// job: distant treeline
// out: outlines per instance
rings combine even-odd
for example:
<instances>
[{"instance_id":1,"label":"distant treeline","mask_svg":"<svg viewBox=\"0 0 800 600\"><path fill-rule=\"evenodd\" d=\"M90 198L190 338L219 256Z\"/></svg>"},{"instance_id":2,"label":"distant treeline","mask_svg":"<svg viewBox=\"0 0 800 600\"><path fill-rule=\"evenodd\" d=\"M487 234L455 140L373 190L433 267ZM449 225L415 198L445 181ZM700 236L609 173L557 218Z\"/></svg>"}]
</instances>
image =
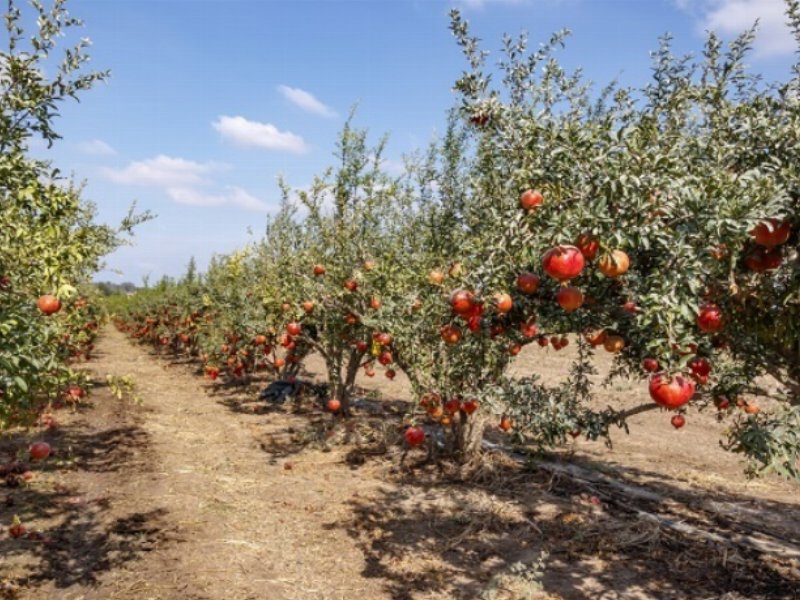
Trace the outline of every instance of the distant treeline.
<instances>
[{"instance_id":1,"label":"distant treeline","mask_svg":"<svg viewBox=\"0 0 800 600\"><path fill-rule=\"evenodd\" d=\"M136 285L130 282L119 283L105 282L96 282L94 284L103 295L108 296L118 294L126 294L135 292L138 288Z\"/></svg>"}]
</instances>

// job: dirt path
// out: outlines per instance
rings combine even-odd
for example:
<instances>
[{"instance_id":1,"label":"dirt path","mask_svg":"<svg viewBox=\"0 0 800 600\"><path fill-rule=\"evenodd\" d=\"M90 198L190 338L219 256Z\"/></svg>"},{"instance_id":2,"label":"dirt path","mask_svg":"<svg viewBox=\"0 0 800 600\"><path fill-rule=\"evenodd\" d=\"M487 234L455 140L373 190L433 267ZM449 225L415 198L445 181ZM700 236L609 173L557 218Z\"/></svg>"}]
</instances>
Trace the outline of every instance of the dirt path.
<instances>
[{"instance_id":1,"label":"dirt path","mask_svg":"<svg viewBox=\"0 0 800 600\"><path fill-rule=\"evenodd\" d=\"M241 419L206 394L201 379L191 377L185 369L155 360L143 349L131 345L122 334L109 327L98 344L98 359L90 366L99 382L107 375L133 375L142 407L121 406L108 394L97 394L98 414L89 415L93 428L105 427L106 444L96 452L106 466L115 468L98 479L97 472L105 470L78 456L78 465L96 474L80 482L70 473L71 483L84 488L76 502L96 507L99 502L109 508L96 528L114 528L116 519L132 519L141 525L134 538L150 538L144 546L125 540L130 560L117 560L120 550L103 545L97 561L84 561L83 568L91 577L64 577L44 583L30 597L103 599L116 598L336 599L348 597L379 598L379 587L369 580L355 580L336 566L341 563L363 568L364 557L345 532L327 529L329 496L311 482L303 460L293 460L289 470L283 462L270 461ZM330 489L354 489L349 470L314 457L313 474ZM57 445L96 444L95 435L85 440L61 440ZM321 546L336 548L336 555L325 554ZM84 447L84 458L99 457ZM84 546L75 550L86 551L86 540L74 540Z\"/></svg>"},{"instance_id":2,"label":"dirt path","mask_svg":"<svg viewBox=\"0 0 800 600\"><path fill-rule=\"evenodd\" d=\"M331 415L265 406L253 389L212 384L194 374L194 366L131 344L121 333L108 328L98 343L98 358L89 364L98 384L90 407L71 414L59 413L60 429L36 436L50 441L56 455L38 467L32 482L6 492L12 504L0 504L0 522L7 523L13 514L43 533L45 540L0 539L0 597L70 600L132 599L397 600L490 600L615 598L635 600L701 598L751 599L799 598L800 576L797 564L713 547L701 540L689 540L636 517L636 509L603 493L496 458L468 485L450 481L432 466L399 471L397 445L385 456L370 456L352 444L341 445L329 438ZM386 411L391 403L375 402L380 413L336 426L336 435L371 436L397 428L397 416ZM782 493L768 503L761 499L717 492L719 501L752 502L753 519L777 514L796 523L800 517L796 502L783 502ZM108 375L133 377L142 405L114 398L103 383ZM0 440L0 463L27 447L29 436ZM703 514L686 513L686 518L704 529L723 532L729 526ZM542 550L549 554L543 572L530 579ZM685 487L665 479L664 493L677 493ZM383 389L386 397L401 388Z\"/></svg>"}]
</instances>

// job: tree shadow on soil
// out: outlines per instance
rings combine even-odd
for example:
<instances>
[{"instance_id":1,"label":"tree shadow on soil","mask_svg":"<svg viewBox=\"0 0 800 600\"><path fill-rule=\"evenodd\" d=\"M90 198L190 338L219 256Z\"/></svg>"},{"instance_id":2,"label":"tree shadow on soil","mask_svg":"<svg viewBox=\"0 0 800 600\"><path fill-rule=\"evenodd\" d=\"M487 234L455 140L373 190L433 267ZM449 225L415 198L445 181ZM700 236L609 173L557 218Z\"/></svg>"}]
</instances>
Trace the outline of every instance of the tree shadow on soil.
<instances>
[{"instance_id":1,"label":"tree shadow on soil","mask_svg":"<svg viewBox=\"0 0 800 600\"><path fill-rule=\"evenodd\" d=\"M746 532L754 530L800 545L800 504L790 504L749 495L745 492L735 495L722 489L707 486L696 488L685 482L661 473L627 465L614 461L601 461L583 457L572 456L569 462L592 472L603 473L623 482L629 482L669 499L678 501L692 508L708 514L719 527ZM647 503L640 500L638 504L640 508L657 511L659 503Z\"/></svg>"},{"instance_id":2,"label":"tree shadow on soil","mask_svg":"<svg viewBox=\"0 0 800 600\"><path fill-rule=\"evenodd\" d=\"M36 465L37 469L44 472L61 470L65 467L82 471L102 473L129 470L133 463L143 459L149 446L150 439L148 433L134 423L113 421L106 423L107 427L99 430L91 430L89 421L94 419L88 412L96 409L98 403L106 403L106 412L109 404L120 404L106 391L102 391L107 385L94 385L93 404L85 403L72 408L73 412L78 414L79 421L65 428L60 427L54 430L46 430L37 434L23 433L5 436L0 444L0 463L3 456L12 457L24 453L33 439L48 442L52 449L49 459ZM56 419L61 413L55 412Z\"/></svg>"},{"instance_id":3,"label":"tree shadow on soil","mask_svg":"<svg viewBox=\"0 0 800 600\"><path fill-rule=\"evenodd\" d=\"M120 484L120 478L131 479L151 460L148 434L121 413L120 402L101 386L97 386L93 399L95 411L87 417L79 410L75 421L54 431L46 431L33 434L22 432L4 436L0 442L0 464L13 465L13 476L0 483L0 520L3 530L0 540L0 579L11 585L0 591L0 598L10 590L52 583L57 589L75 585L95 585L101 575L135 560L176 537L163 509L123 512L111 505L105 490ZM16 458L27 458L27 448L33 440L47 441L54 450L49 458L39 463L30 463ZM17 515L28 531L23 537L13 538L5 532ZM31 481L25 481L20 472L29 469L33 474Z\"/></svg>"},{"instance_id":4,"label":"tree shadow on soil","mask_svg":"<svg viewBox=\"0 0 800 600\"><path fill-rule=\"evenodd\" d=\"M149 440L148 433L136 426L122 425L91 434L69 431L59 439L59 446L71 449L69 456L75 463L75 468L82 471L100 473L126 471L130 470L132 463L142 460L147 460L144 456Z\"/></svg>"},{"instance_id":5,"label":"tree shadow on soil","mask_svg":"<svg viewBox=\"0 0 800 600\"><path fill-rule=\"evenodd\" d=\"M751 551L716 547L703 540L691 539L639 518L628 499L598 498L591 489L568 478L554 478L539 471L526 471L502 459L466 484L438 479L430 468L405 473L394 486L366 499L356 494L348 503L352 512L348 519L330 524L331 529L344 529L359 545L367 561L362 576L384 580L386 592L395 600L417 600L436 592L460 599L477 599L493 578L506 574L498 586L517 590L487 598L516 599L535 589L522 575L509 576L514 564L522 563L529 571L542 550L549 553L541 588L559 598L716 598L734 591L749 598L791 599L800 597L800 574L787 563L767 560ZM765 511L788 511L800 518L798 507L775 502L762 506ZM718 524L711 521L706 524L711 531L722 532ZM665 482L662 492L669 495L671 487Z\"/></svg>"},{"instance_id":6,"label":"tree shadow on soil","mask_svg":"<svg viewBox=\"0 0 800 600\"><path fill-rule=\"evenodd\" d=\"M380 454L385 452L386 438L396 441L400 439L401 430L387 432L387 423L399 423L401 416L408 410L408 402L400 399L378 400L371 398L368 390L357 386L354 392L351 408L353 415L347 420L324 409L324 400L309 387L297 397L289 397L283 402L275 402L260 398L261 393L273 380L265 374L260 374L245 382L227 381L204 384L205 391L220 404L235 414L251 416L272 416L289 417L289 425L282 419L281 427L269 429L257 435L262 450L269 455L271 463L299 454L310 446L324 449L344 444L355 446L349 456L348 462L354 469L364 463L363 454ZM297 377L298 381L312 384L316 383L311 373L301 370Z\"/></svg>"},{"instance_id":7,"label":"tree shadow on soil","mask_svg":"<svg viewBox=\"0 0 800 600\"><path fill-rule=\"evenodd\" d=\"M297 397L288 396L284 402L275 402L261 398L261 394L275 379L263 371L240 379L221 379L214 382L204 378L198 383L210 397L234 414L249 416L282 416L280 427L263 427L256 435L261 449L269 458L269 463L275 465L280 461L298 455L310 447L325 448L346 443L355 445L348 455L347 461L353 469L365 463L365 449L357 447L359 439L358 430L377 430L377 424L390 414L396 417L407 410L407 401L377 401L369 398L368 390L360 388L355 389L354 417L346 421L324 410L324 401L309 388ZM163 353L148 349L149 354L155 359L172 367L182 368L196 376L203 377L204 373L193 358ZM313 385L317 383L314 375L301 366L296 380Z\"/></svg>"},{"instance_id":8,"label":"tree shadow on soil","mask_svg":"<svg viewBox=\"0 0 800 600\"><path fill-rule=\"evenodd\" d=\"M0 540L0 553L8 565L18 565L25 573L14 578L16 585L29 586L51 582L57 588L66 588L76 584L87 585L96 584L102 574L118 568L161 546L164 542L174 537L166 523L166 511L158 509L146 512L136 512L109 520L104 514L109 506L103 502L68 504L72 498L64 494L59 498L51 496L37 498L27 494L23 501L28 505L49 505L51 516L60 519L59 525L34 534L34 538L7 538ZM33 512L35 517L42 518L37 510L30 510L21 512Z\"/></svg>"}]
</instances>

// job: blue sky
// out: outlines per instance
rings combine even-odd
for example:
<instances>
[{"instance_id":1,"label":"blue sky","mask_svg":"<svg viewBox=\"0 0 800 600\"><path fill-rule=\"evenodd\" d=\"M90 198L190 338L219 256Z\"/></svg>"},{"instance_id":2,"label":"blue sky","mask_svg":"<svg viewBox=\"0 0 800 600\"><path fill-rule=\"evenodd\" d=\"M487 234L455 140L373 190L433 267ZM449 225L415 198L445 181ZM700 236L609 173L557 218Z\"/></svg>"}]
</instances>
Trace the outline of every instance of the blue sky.
<instances>
[{"instance_id":1,"label":"blue sky","mask_svg":"<svg viewBox=\"0 0 800 600\"><path fill-rule=\"evenodd\" d=\"M38 147L36 154L53 159L62 170L88 182L85 196L97 204L101 220L113 224L124 215L132 200L159 216L139 229L134 246L114 252L98 279L141 283L142 276L180 275L192 255L203 268L212 254L228 252L261 235L267 215L280 198L275 177L282 173L293 186L303 187L332 161L331 153L338 129L354 103L359 102L356 124L368 127L376 135L390 133L388 158L398 163L402 154L425 145L444 124L446 110L454 103L450 88L463 69L463 60L448 30L448 9L457 5L490 50L498 48L502 33L526 30L535 44L564 26L574 31L561 57L566 66L582 66L589 78L602 84L617 76L623 84L642 85L649 76L649 54L664 31L674 33L676 51L698 51L708 27L728 38L760 17L763 24L751 65L769 79L786 78L793 58L792 40L782 23L782 0L319 0L72 0L71 11L87 23L82 33L93 40L92 66L113 71L109 81L84 95L80 104L64 106L57 127L64 139L48 152Z\"/></svg>"}]
</instances>

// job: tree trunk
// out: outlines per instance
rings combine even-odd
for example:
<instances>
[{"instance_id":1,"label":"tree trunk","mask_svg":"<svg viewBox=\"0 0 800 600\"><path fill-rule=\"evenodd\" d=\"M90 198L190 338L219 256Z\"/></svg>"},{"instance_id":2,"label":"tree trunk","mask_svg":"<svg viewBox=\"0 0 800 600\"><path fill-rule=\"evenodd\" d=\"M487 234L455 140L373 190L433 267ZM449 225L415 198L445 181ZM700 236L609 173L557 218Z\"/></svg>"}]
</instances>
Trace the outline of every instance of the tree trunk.
<instances>
[{"instance_id":1,"label":"tree trunk","mask_svg":"<svg viewBox=\"0 0 800 600\"><path fill-rule=\"evenodd\" d=\"M348 367L348 372L343 377L341 366L341 358L340 354L335 360L330 360L326 359L327 365L329 388L330 394L328 399L337 400L340 402L340 413L344 416L350 416L350 391L352 386L348 386L349 373L350 369Z\"/></svg>"},{"instance_id":2,"label":"tree trunk","mask_svg":"<svg viewBox=\"0 0 800 600\"><path fill-rule=\"evenodd\" d=\"M486 418L477 412L469 415L462 411L455 432L455 450L458 461L462 464L466 464L472 462L480 455L482 447L483 437L486 422Z\"/></svg>"},{"instance_id":3,"label":"tree trunk","mask_svg":"<svg viewBox=\"0 0 800 600\"><path fill-rule=\"evenodd\" d=\"M335 360L326 359L330 392L330 399L335 399L339 401L341 414L346 417L351 416L350 403L350 399L355 385L355 381L360 365L360 361L362 354L353 349L347 358L347 366L344 374L341 367L344 353L338 355Z\"/></svg>"},{"instance_id":4,"label":"tree trunk","mask_svg":"<svg viewBox=\"0 0 800 600\"><path fill-rule=\"evenodd\" d=\"M339 398L342 408L342 414L345 416L351 416L350 405L350 399L355 386L355 381L360 365L361 354L353 350L348 358L346 373L343 380L339 380Z\"/></svg>"}]
</instances>

